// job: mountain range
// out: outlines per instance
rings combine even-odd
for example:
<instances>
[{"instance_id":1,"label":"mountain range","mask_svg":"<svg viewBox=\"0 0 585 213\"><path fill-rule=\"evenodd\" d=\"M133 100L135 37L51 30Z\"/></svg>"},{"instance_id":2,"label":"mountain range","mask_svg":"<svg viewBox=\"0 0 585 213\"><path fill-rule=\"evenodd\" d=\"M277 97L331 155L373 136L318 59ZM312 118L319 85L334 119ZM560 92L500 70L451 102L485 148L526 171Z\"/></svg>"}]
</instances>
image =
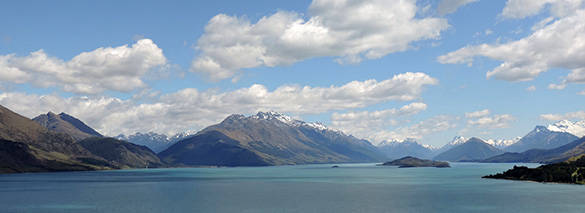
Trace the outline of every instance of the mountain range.
<instances>
[{"instance_id":1,"label":"mountain range","mask_svg":"<svg viewBox=\"0 0 585 213\"><path fill-rule=\"evenodd\" d=\"M436 154L436 148L428 145L424 145L419 142L413 138L408 138L404 140L386 140L381 142L377 146L385 155L387 157L391 159L396 159L408 156L427 159L434 157Z\"/></svg>"},{"instance_id":2,"label":"mountain range","mask_svg":"<svg viewBox=\"0 0 585 213\"><path fill-rule=\"evenodd\" d=\"M21 172L72 171L175 166L255 166L359 162L381 162L406 156L451 161L518 162L557 162L585 153L585 139L577 139L585 133L585 121L578 122L562 121L546 126L538 126L523 137L506 140L483 140L476 138L455 137L452 141L439 149L422 144L415 139L397 140L386 140L374 147L369 141L359 139L319 123L306 122L275 112L260 112L256 115L248 116L234 114L219 123L208 127L195 134L183 133L170 137L152 132L143 134L121 135L115 138L105 137L78 119L65 113L56 114L51 112L37 116L32 120L17 114L0 105L0 173Z\"/></svg>"},{"instance_id":3,"label":"mountain range","mask_svg":"<svg viewBox=\"0 0 585 213\"><path fill-rule=\"evenodd\" d=\"M132 143L145 146L149 148L156 153L158 153L166 149L175 143L181 140L185 139L194 135L194 133L187 132L179 133L171 137L165 135L152 132L144 133L139 132L129 135L121 134L113 138L120 140L128 141Z\"/></svg>"}]
</instances>

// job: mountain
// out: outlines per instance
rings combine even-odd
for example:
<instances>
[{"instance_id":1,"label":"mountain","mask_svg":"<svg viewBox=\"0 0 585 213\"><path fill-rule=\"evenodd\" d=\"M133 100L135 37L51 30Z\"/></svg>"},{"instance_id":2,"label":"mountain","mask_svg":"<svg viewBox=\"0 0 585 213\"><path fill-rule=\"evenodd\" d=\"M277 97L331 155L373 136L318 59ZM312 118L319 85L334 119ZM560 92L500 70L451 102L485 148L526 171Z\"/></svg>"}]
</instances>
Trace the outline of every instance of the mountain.
<instances>
[{"instance_id":1,"label":"mountain","mask_svg":"<svg viewBox=\"0 0 585 213\"><path fill-rule=\"evenodd\" d=\"M235 160L230 166L251 165L278 165L324 163L361 162L378 162L386 159L382 153L368 141L362 140L346 135L341 131L329 128L320 123L310 123L298 120L291 117L274 112L260 112L255 115L247 117L240 115L231 115L220 123L206 128L193 137L177 142L166 150L159 153L159 157L168 163L190 165L209 165L209 162L203 162L201 158L196 157L196 155L211 155L199 149L190 149L186 153L183 148L201 146L210 152L217 153L222 159L242 159L239 162Z\"/></svg>"},{"instance_id":2,"label":"mountain","mask_svg":"<svg viewBox=\"0 0 585 213\"><path fill-rule=\"evenodd\" d=\"M473 161L485 159L502 153L504 152L500 150L491 145L486 143L482 140L477 138L472 138L464 143L456 146L436 156L433 160L453 161L451 162L460 161Z\"/></svg>"},{"instance_id":3,"label":"mountain","mask_svg":"<svg viewBox=\"0 0 585 213\"><path fill-rule=\"evenodd\" d=\"M551 128L540 126L536 126L534 130L530 132L523 137L517 142L505 148L504 151L509 152L522 152L531 149L550 149L558 147L569 143L579 138L578 137L568 132L562 131L551 131L551 129L555 130L559 129Z\"/></svg>"},{"instance_id":4,"label":"mountain","mask_svg":"<svg viewBox=\"0 0 585 213\"><path fill-rule=\"evenodd\" d=\"M0 163L0 173L29 172L72 171L79 171L103 169L108 168L103 166L90 163L87 161L104 163L103 159L92 154L77 142L68 134L51 131L45 127L0 105Z\"/></svg>"},{"instance_id":5,"label":"mountain","mask_svg":"<svg viewBox=\"0 0 585 213\"><path fill-rule=\"evenodd\" d=\"M102 135L81 121L74 117L64 113L56 114L49 112L47 114L43 114L36 117L32 119L34 121L45 127L50 130L57 132L66 133L72 136L75 140L79 141L87 138L94 137L104 137Z\"/></svg>"},{"instance_id":6,"label":"mountain","mask_svg":"<svg viewBox=\"0 0 585 213\"><path fill-rule=\"evenodd\" d=\"M408 138L402 141L398 140L383 141L379 144L377 146L388 158L395 159L401 158L407 156L411 156L421 158L433 158L435 149L431 146L422 144L413 138Z\"/></svg>"},{"instance_id":7,"label":"mountain","mask_svg":"<svg viewBox=\"0 0 585 213\"><path fill-rule=\"evenodd\" d=\"M127 141L135 144L142 145L146 146L156 153L158 153L166 149L175 143L186 138L193 136L193 133L180 133L173 136L169 137L163 134L153 133L155 132L143 133L138 132L127 136L122 134L115 137L117 139Z\"/></svg>"},{"instance_id":8,"label":"mountain","mask_svg":"<svg viewBox=\"0 0 585 213\"><path fill-rule=\"evenodd\" d=\"M144 146L137 145L132 143L112 138L104 138L93 137L78 142L93 154L101 157L108 161L114 168L135 168L156 167L160 167L164 165L152 150Z\"/></svg>"},{"instance_id":9,"label":"mountain","mask_svg":"<svg viewBox=\"0 0 585 213\"><path fill-rule=\"evenodd\" d=\"M489 140L484 140L484 142L493 146L499 149L503 149L519 141L521 137L517 137L517 138L498 140L491 139ZM470 139L462 136L455 136L451 142L445 145L438 150L438 154L446 151L456 146L464 143Z\"/></svg>"},{"instance_id":10,"label":"mountain","mask_svg":"<svg viewBox=\"0 0 585 213\"><path fill-rule=\"evenodd\" d=\"M547 125L547 129L554 132L563 132L568 133L574 135L578 137L582 137L585 136L585 120L580 121L576 122L572 122L567 120L561 120L554 124Z\"/></svg>"},{"instance_id":11,"label":"mountain","mask_svg":"<svg viewBox=\"0 0 585 213\"><path fill-rule=\"evenodd\" d=\"M564 183L581 184L585 184L585 155L579 155L567 160L563 162L545 165L540 166L536 168L530 168L523 166L515 166L511 169L504 172L493 175L488 175L481 178L501 179L546 182Z\"/></svg>"},{"instance_id":12,"label":"mountain","mask_svg":"<svg viewBox=\"0 0 585 213\"><path fill-rule=\"evenodd\" d=\"M438 153L441 153L447 151L452 148L456 146L460 145L468 141L469 139L462 136L455 136L452 141L444 145L444 146L437 150Z\"/></svg>"},{"instance_id":13,"label":"mountain","mask_svg":"<svg viewBox=\"0 0 585 213\"><path fill-rule=\"evenodd\" d=\"M533 149L529 150L519 153L506 153L489 158L482 161L483 162L526 162L549 163L553 163L563 161L578 155L585 154L585 137L583 137L565 145L552 149L545 150L543 149Z\"/></svg>"}]
</instances>

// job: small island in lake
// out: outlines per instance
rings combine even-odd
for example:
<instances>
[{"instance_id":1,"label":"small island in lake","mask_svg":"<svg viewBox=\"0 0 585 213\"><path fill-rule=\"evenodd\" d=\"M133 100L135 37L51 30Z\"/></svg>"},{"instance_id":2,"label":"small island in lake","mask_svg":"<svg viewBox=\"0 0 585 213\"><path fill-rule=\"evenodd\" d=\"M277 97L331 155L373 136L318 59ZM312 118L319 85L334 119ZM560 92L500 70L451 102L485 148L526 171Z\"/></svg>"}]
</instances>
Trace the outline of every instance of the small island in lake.
<instances>
[{"instance_id":1,"label":"small island in lake","mask_svg":"<svg viewBox=\"0 0 585 213\"><path fill-rule=\"evenodd\" d=\"M421 167L430 167L445 168L449 168L450 166L448 162L440 161L436 161L421 159L415 157L409 156L403 158L381 164L379 165L384 166L399 166L399 168Z\"/></svg>"},{"instance_id":2,"label":"small island in lake","mask_svg":"<svg viewBox=\"0 0 585 213\"><path fill-rule=\"evenodd\" d=\"M517 180L543 182L562 183L579 184L585 184L585 155L581 155L572 158L564 162L545 165L540 166L536 168L530 168L523 166L515 166L511 169L504 172L492 175L488 175L481 178Z\"/></svg>"}]
</instances>

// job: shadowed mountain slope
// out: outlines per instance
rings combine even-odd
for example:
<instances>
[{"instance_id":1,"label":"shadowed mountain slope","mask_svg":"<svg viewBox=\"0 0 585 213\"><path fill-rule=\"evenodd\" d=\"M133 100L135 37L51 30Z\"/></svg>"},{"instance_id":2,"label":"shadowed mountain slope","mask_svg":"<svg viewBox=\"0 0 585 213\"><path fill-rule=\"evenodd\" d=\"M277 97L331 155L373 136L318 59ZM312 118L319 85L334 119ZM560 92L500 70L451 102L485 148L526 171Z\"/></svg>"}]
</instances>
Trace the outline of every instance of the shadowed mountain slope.
<instances>
[{"instance_id":1,"label":"shadowed mountain slope","mask_svg":"<svg viewBox=\"0 0 585 213\"><path fill-rule=\"evenodd\" d=\"M49 112L50 113L40 115L32 119L34 121L45 127L50 130L63 133L66 133L74 137L75 140L79 141L87 138L94 137L103 137L102 135L78 119L64 113L56 114Z\"/></svg>"}]
</instances>

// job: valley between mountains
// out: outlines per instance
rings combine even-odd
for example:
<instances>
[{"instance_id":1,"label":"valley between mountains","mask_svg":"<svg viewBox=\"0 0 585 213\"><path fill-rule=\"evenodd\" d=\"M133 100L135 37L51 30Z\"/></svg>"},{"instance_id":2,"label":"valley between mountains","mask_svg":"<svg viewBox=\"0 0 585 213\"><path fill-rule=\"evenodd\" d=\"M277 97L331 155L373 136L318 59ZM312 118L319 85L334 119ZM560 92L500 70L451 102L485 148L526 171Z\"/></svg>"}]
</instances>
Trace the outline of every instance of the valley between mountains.
<instances>
[{"instance_id":1,"label":"valley between mountains","mask_svg":"<svg viewBox=\"0 0 585 213\"><path fill-rule=\"evenodd\" d=\"M575 163L585 152L585 122L562 121L546 126L538 126L522 137L506 140L482 140L478 138L465 138L458 136L441 148L437 148L422 144L414 139L407 139L403 141L385 141L376 146L372 145L369 141L357 138L319 123L309 123L275 112L260 112L256 115L248 116L234 114L219 123L208 127L198 132L181 133L170 137L152 132L107 137L99 133L79 119L65 113L56 114L51 112L30 119L20 115L0 105L0 173L80 171L137 168L211 166L259 166L336 163L382 162L407 156L451 162L521 162L556 163L570 160Z\"/></svg>"}]
</instances>

